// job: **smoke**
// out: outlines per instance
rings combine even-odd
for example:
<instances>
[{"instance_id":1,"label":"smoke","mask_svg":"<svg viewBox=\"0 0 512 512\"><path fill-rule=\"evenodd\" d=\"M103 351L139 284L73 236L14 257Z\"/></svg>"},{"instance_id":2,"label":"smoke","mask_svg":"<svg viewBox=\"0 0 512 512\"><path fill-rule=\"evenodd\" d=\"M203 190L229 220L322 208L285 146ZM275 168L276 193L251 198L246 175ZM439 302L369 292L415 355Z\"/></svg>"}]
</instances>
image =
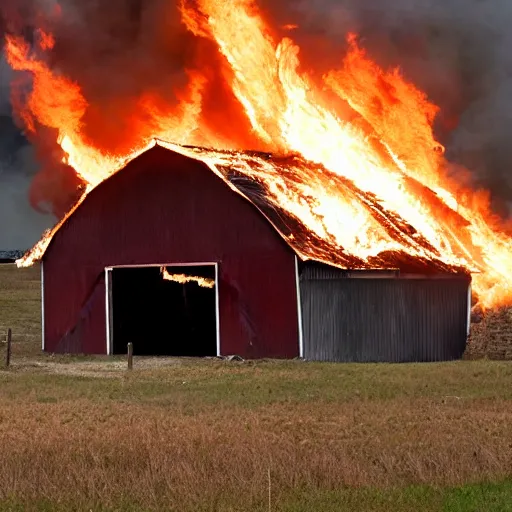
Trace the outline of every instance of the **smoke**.
<instances>
[{"instance_id":1,"label":"smoke","mask_svg":"<svg viewBox=\"0 0 512 512\"><path fill-rule=\"evenodd\" d=\"M428 94L431 100L442 108L435 127L436 137L447 147L447 158L471 170L475 185L491 190L494 210L508 216L512 193L512 152L509 148L508 134L512 132L512 23L512 4L507 0L391 0L386 2L379 0L255 0L274 27L297 24L297 30L281 32L299 43L304 70L319 68L327 70L339 67L346 47L345 35L351 31L360 34L360 43L378 63L385 67L400 66L405 76ZM2 13L7 31L28 34L35 25L55 34L56 45L51 54L50 67L81 84L84 95L91 104L84 120L84 134L100 149L120 151L133 146L136 130L130 130L130 123L145 123L150 127L154 120L139 109L141 99L149 93L152 100L175 98L169 109L179 104L180 94L190 82L190 71L201 70L209 85L203 92L202 110L207 112L212 128L240 147L255 145L241 136L250 132L231 92L226 89L221 73L220 56L212 42L192 35L183 26L175 3L164 0L61 0L58 4L53 0L13 0L0 7L0 36ZM11 162L0 177L20 189L33 170L18 170L24 159L15 164ZM63 182L63 171L46 171L38 176L60 184L63 208L76 182ZM8 89L2 65L0 80L0 115L8 111ZM18 218L31 226L32 219L11 187L1 186L17 200L11 206L25 213ZM14 154L18 151L16 141L8 144ZM55 192L50 200L58 200ZM40 200L49 199L44 193Z\"/></svg>"},{"instance_id":2,"label":"smoke","mask_svg":"<svg viewBox=\"0 0 512 512\"><path fill-rule=\"evenodd\" d=\"M55 219L51 216L38 213L29 203L29 193L31 178L26 172L19 170L29 168L34 162L30 147L20 150L13 167L6 167L5 162L0 161L0 215L2 219L0 226L0 246L1 250L28 249L39 239L43 231L54 223Z\"/></svg>"}]
</instances>

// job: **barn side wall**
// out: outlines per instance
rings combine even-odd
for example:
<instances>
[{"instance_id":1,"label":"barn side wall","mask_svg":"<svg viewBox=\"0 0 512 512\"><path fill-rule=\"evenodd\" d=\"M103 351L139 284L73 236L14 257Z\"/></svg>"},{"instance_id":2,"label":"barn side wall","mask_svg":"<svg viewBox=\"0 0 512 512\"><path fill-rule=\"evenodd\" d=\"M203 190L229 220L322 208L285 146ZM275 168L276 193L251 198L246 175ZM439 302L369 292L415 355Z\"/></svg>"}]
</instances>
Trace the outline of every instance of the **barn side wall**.
<instances>
[{"instance_id":1,"label":"barn side wall","mask_svg":"<svg viewBox=\"0 0 512 512\"><path fill-rule=\"evenodd\" d=\"M298 355L298 328L294 254L255 207L233 191L205 165L156 146L131 162L127 167L92 191L84 202L56 234L44 257L45 281L45 350L51 352L106 353L106 309L104 268L108 266L198 262L219 262L219 305L221 354L239 354L245 357L294 357Z\"/></svg>"},{"instance_id":2,"label":"barn side wall","mask_svg":"<svg viewBox=\"0 0 512 512\"><path fill-rule=\"evenodd\" d=\"M360 362L420 362L449 360L461 358L466 346L469 277L437 278L351 278L334 268L306 265L301 275L300 281L305 358L310 360Z\"/></svg>"}]
</instances>

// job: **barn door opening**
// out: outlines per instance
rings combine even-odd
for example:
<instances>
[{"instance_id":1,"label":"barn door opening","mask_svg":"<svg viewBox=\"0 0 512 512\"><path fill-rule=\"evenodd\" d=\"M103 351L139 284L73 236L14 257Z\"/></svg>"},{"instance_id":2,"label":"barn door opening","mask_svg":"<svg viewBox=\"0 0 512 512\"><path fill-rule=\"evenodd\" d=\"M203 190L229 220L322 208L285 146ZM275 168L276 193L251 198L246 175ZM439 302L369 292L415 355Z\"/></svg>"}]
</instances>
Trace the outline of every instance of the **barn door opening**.
<instances>
[{"instance_id":1,"label":"barn door opening","mask_svg":"<svg viewBox=\"0 0 512 512\"><path fill-rule=\"evenodd\" d=\"M218 352L218 328L216 270L216 264L206 265L121 267L112 267L107 296L108 335L111 354L125 354L128 342L133 342L134 355L154 355L198 357L215 356Z\"/></svg>"}]
</instances>

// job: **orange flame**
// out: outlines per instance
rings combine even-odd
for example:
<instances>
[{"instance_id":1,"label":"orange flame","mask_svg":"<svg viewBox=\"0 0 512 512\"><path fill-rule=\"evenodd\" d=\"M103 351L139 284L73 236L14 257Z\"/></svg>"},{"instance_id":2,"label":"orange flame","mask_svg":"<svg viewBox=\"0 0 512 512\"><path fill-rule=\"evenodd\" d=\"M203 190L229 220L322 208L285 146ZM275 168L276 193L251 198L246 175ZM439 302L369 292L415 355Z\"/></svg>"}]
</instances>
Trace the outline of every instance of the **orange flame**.
<instances>
[{"instance_id":1,"label":"orange flame","mask_svg":"<svg viewBox=\"0 0 512 512\"><path fill-rule=\"evenodd\" d=\"M69 134L74 134L79 131L81 120L88 106L86 101L81 93L79 85L72 82L65 77L59 76L53 73L44 61L31 54L29 46L22 38L6 36L6 53L8 62L14 70L32 72L32 90L28 97L24 106L15 105L28 130L34 132L36 119L41 124L58 130L60 140ZM48 41L51 35L44 35L45 44L41 44L41 49L48 49Z\"/></svg>"},{"instance_id":2,"label":"orange flame","mask_svg":"<svg viewBox=\"0 0 512 512\"><path fill-rule=\"evenodd\" d=\"M169 273L165 267L161 267L161 272L163 280L184 284L192 282L203 288L213 288L215 285L215 280L203 277L183 274L173 274Z\"/></svg>"},{"instance_id":3,"label":"orange flame","mask_svg":"<svg viewBox=\"0 0 512 512\"><path fill-rule=\"evenodd\" d=\"M336 252L344 252L373 267L383 253L399 252L425 260L440 260L452 268L464 267L476 273L472 283L484 307L512 302L512 289L508 277L512 275L511 240L498 226L482 196L462 188L445 173L444 149L435 139L431 126L438 110L421 91L405 80L398 69L382 71L357 44L355 35L348 35L349 49L338 70L324 70L320 84L300 69L299 48L289 37L278 42L252 0L181 0L180 7L183 22L193 35L213 41L223 58L223 75L261 144L278 155L297 155L287 163L280 159L250 157L243 153L184 148L182 144L228 149L236 146L233 141L221 139L208 125L208 114L203 111L203 92L209 81L200 70L189 70L189 84L179 95L180 105L172 108L169 100L146 91L130 109L131 115L126 132L129 147L112 146L110 151L96 147L84 133L84 120L91 107L79 84L59 74L46 62L55 42L51 34L41 33L39 47L34 51L21 37L7 36L7 58L13 69L32 73L32 91L15 105L28 130L37 131L38 124L57 129L57 139L66 155L65 160L92 188L159 139L172 142L168 147L203 161L219 175L227 165L263 184L270 200L301 220L315 242L300 255L305 258L322 253L324 260L337 264ZM19 264L29 264L39 256L51 237L52 231ZM347 110L327 103L325 88L348 104Z\"/></svg>"},{"instance_id":4,"label":"orange flame","mask_svg":"<svg viewBox=\"0 0 512 512\"><path fill-rule=\"evenodd\" d=\"M42 50L50 50L54 47L55 43L55 40L52 34L47 33L40 29L37 32L37 33L39 37L39 45Z\"/></svg>"}]
</instances>

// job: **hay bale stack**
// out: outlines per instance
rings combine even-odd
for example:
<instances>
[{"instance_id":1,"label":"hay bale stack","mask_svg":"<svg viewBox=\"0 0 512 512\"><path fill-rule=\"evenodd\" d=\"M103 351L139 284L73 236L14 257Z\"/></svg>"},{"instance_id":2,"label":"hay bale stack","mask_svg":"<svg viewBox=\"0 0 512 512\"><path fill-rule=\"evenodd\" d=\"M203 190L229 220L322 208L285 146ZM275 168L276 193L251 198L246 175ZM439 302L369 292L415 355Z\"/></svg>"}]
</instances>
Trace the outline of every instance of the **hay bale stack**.
<instances>
[{"instance_id":1,"label":"hay bale stack","mask_svg":"<svg viewBox=\"0 0 512 512\"><path fill-rule=\"evenodd\" d=\"M465 358L471 359L486 358L496 360L512 360L512 308L508 307L504 307L488 311L484 313L475 312L472 316L471 332L465 354Z\"/></svg>"}]
</instances>

